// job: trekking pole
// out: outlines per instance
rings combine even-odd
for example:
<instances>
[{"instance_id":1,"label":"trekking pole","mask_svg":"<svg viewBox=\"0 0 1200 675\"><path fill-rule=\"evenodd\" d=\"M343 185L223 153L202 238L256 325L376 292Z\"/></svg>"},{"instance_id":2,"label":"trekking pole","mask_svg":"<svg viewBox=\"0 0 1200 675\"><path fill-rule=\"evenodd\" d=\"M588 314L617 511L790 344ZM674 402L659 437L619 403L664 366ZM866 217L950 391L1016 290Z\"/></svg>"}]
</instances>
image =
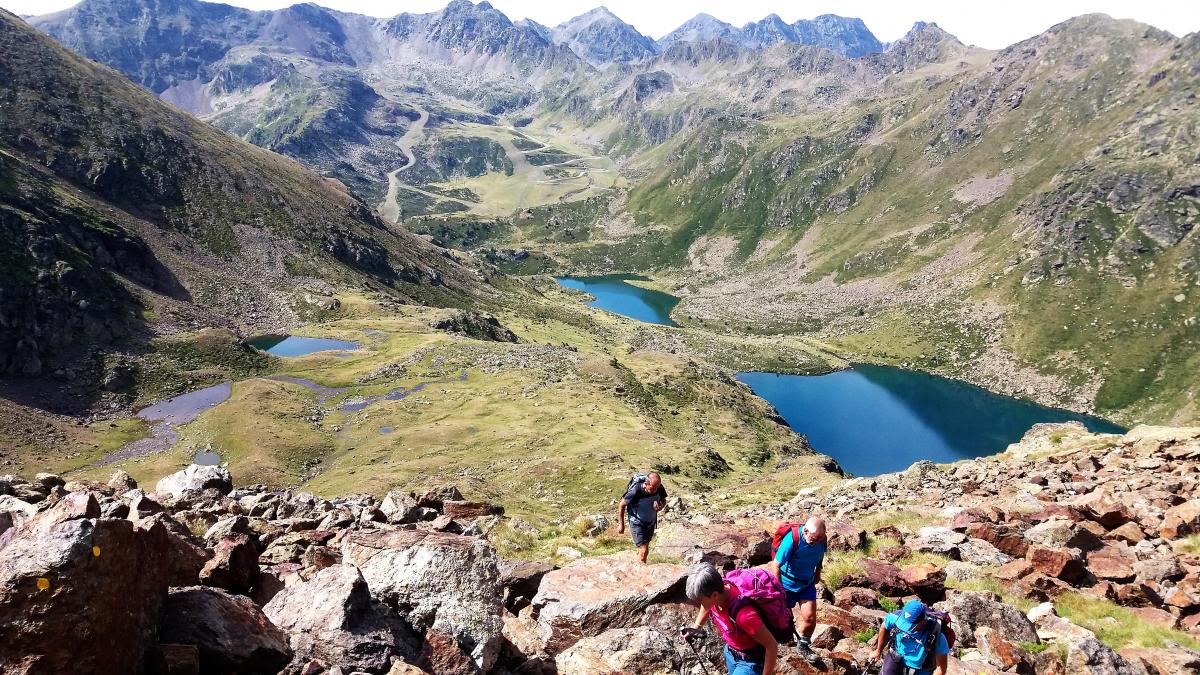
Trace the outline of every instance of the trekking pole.
<instances>
[{"instance_id":1,"label":"trekking pole","mask_svg":"<svg viewBox=\"0 0 1200 675\"><path fill-rule=\"evenodd\" d=\"M874 663L874 659L872 658L867 661L865 666L862 672L862 675L870 675L870 671Z\"/></svg>"},{"instance_id":2,"label":"trekking pole","mask_svg":"<svg viewBox=\"0 0 1200 675\"><path fill-rule=\"evenodd\" d=\"M681 630L685 643L687 643L695 656L701 668L704 675L710 675L709 671L705 665L703 658L693 643L691 638L688 633ZM681 663L681 675L683 672L683 666Z\"/></svg>"}]
</instances>

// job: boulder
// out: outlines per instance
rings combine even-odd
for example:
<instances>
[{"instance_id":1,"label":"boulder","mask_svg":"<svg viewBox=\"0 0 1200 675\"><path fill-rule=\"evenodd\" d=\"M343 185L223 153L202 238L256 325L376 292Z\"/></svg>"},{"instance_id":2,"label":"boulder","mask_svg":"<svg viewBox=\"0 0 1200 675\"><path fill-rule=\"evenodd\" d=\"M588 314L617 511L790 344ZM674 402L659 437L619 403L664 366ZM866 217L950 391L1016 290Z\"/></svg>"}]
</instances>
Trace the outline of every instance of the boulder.
<instances>
[{"instance_id":1,"label":"boulder","mask_svg":"<svg viewBox=\"0 0 1200 675\"><path fill-rule=\"evenodd\" d=\"M642 565L631 551L617 554L580 559L546 574L532 603L547 654L556 655L584 637L593 637L610 628L622 628L637 625L643 610L650 604L680 594L688 569L679 565L667 564Z\"/></svg>"},{"instance_id":2,"label":"boulder","mask_svg":"<svg viewBox=\"0 0 1200 675\"><path fill-rule=\"evenodd\" d=\"M1012 561L1013 557L1001 551L990 542L980 539L969 539L957 545L959 556L962 561L982 566L997 567L1004 565Z\"/></svg>"},{"instance_id":3,"label":"boulder","mask_svg":"<svg viewBox=\"0 0 1200 675\"><path fill-rule=\"evenodd\" d=\"M974 636L974 641L980 653L987 662L1003 671L1016 670L1018 666L1025 665L1026 670L1032 662L1031 656L1027 650L1011 642L995 629L987 626L980 626L975 629Z\"/></svg>"},{"instance_id":4,"label":"boulder","mask_svg":"<svg viewBox=\"0 0 1200 675\"><path fill-rule=\"evenodd\" d=\"M489 544L482 540L419 530L363 530L347 532L341 543L343 560L358 567L373 595L389 605L401 608L401 614L416 631L423 633L434 630L453 637L481 670L491 670L500 651L503 609L497 557Z\"/></svg>"},{"instance_id":5,"label":"boulder","mask_svg":"<svg viewBox=\"0 0 1200 675\"><path fill-rule=\"evenodd\" d=\"M139 484L125 471L119 469L113 473L106 485L112 490L115 495L121 495L130 490L137 489Z\"/></svg>"},{"instance_id":6,"label":"boulder","mask_svg":"<svg viewBox=\"0 0 1200 675\"><path fill-rule=\"evenodd\" d=\"M462 647L453 637L434 629L426 634L421 651L416 663L421 671L435 675L474 675L482 672L471 656L464 652Z\"/></svg>"},{"instance_id":7,"label":"boulder","mask_svg":"<svg viewBox=\"0 0 1200 675\"><path fill-rule=\"evenodd\" d=\"M884 596L896 597L908 594L911 590L907 582L902 576L899 568L889 563L865 557L861 562L862 572L849 575L844 581L846 584L874 589Z\"/></svg>"},{"instance_id":8,"label":"boulder","mask_svg":"<svg viewBox=\"0 0 1200 675\"><path fill-rule=\"evenodd\" d=\"M1007 640L1014 643L1038 641L1037 631L1029 619L1018 609L1002 602L996 594L985 592L962 592L952 591L945 601L938 603L934 608L950 613L960 644L969 647L975 644L974 636L977 628L982 627L992 628Z\"/></svg>"},{"instance_id":9,"label":"boulder","mask_svg":"<svg viewBox=\"0 0 1200 675\"><path fill-rule=\"evenodd\" d=\"M1096 637L1089 637L1069 645L1067 654L1066 669L1067 675L1140 675L1139 669L1130 664L1126 659L1102 643Z\"/></svg>"},{"instance_id":10,"label":"boulder","mask_svg":"<svg viewBox=\"0 0 1200 675\"><path fill-rule=\"evenodd\" d=\"M442 511L444 515L460 520L464 520L491 515L503 514L503 507L489 503L458 500L450 500L443 503Z\"/></svg>"},{"instance_id":11,"label":"boulder","mask_svg":"<svg viewBox=\"0 0 1200 675\"><path fill-rule=\"evenodd\" d=\"M1118 541L1122 541L1132 545L1136 544L1146 538L1144 530L1136 523L1129 522L1114 529L1108 533L1108 538Z\"/></svg>"},{"instance_id":12,"label":"boulder","mask_svg":"<svg viewBox=\"0 0 1200 675\"><path fill-rule=\"evenodd\" d=\"M218 587L239 594L247 594L255 582L259 574L258 554L249 537L245 534L235 534L222 537L213 549L213 556L201 569L198 575L201 585Z\"/></svg>"},{"instance_id":13,"label":"boulder","mask_svg":"<svg viewBox=\"0 0 1200 675\"><path fill-rule=\"evenodd\" d=\"M0 552L0 626L4 626L0 647L0 672L45 672L78 673L139 672L155 634L156 624L168 587L168 561L166 557L166 533L159 523L140 529L127 520L68 517L71 512L78 513L79 503L65 500L34 519L7 531ZM104 648L79 648L86 644ZM83 513L91 508L85 503Z\"/></svg>"},{"instance_id":14,"label":"boulder","mask_svg":"<svg viewBox=\"0 0 1200 675\"><path fill-rule=\"evenodd\" d=\"M691 564L709 562L719 569L729 569L739 566L754 566L770 561L770 535L764 530L717 524L703 526L676 521L667 523L660 527L652 544L656 552L678 558Z\"/></svg>"},{"instance_id":15,"label":"boulder","mask_svg":"<svg viewBox=\"0 0 1200 675\"><path fill-rule=\"evenodd\" d=\"M682 658L672 637L649 627L613 629L596 636L584 638L554 658L558 675L591 675L599 673L636 673L650 675L673 675L678 672L682 664Z\"/></svg>"},{"instance_id":16,"label":"boulder","mask_svg":"<svg viewBox=\"0 0 1200 675\"><path fill-rule=\"evenodd\" d=\"M550 563L519 560L502 560L499 564L499 579L503 592L503 601L506 609L515 614L528 605L536 594L543 576L555 568Z\"/></svg>"},{"instance_id":17,"label":"boulder","mask_svg":"<svg viewBox=\"0 0 1200 675\"><path fill-rule=\"evenodd\" d=\"M1072 549L1052 548L1039 545L1031 545L1025 557L1035 570L1049 577L1060 579L1068 583L1075 584L1082 582L1088 577L1088 571L1082 560L1076 551Z\"/></svg>"},{"instance_id":18,"label":"boulder","mask_svg":"<svg viewBox=\"0 0 1200 675\"><path fill-rule=\"evenodd\" d=\"M966 535L971 539L986 541L994 546L1001 552L1007 555L1017 557L1024 557L1029 544L1018 530L1012 527L979 522L969 524L966 530Z\"/></svg>"},{"instance_id":19,"label":"boulder","mask_svg":"<svg viewBox=\"0 0 1200 675\"><path fill-rule=\"evenodd\" d=\"M945 584L946 578L946 573L943 569L936 565L925 563L903 568L900 573L902 579L915 595L928 604L939 602L945 598L946 594Z\"/></svg>"},{"instance_id":20,"label":"boulder","mask_svg":"<svg viewBox=\"0 0 1200 675\"><path fill-rule=\"evenodd\" d=\"M355 670L377 673L386 672L393 656L415 656L415 648L405 649L403 636L396 634L388 620L388 610L372 598L366 582L359 570L351 565L335 565L319 571L311 580L282 589L262 609L269 620L288 634L293 656L293 666L315 659Z\"/></svg>"},{"instance_id":21,"label":"boulder","mask_svg":"<svg viewBox=\"0 0 1200 675\"><path fill-rule=\"evenodd\" d=\"M165 603L159 629L159 639L166 643L194 645L199 649L200 673L240 673L249 674L280 671L290 661L292 653L288 643L288 636L275 626L251 600L215 588L196 586L172 589Z\"/></svg>"},{"instance_id":22,"label":"boulder","mask_svg":"<svg viewBox=\"0 0 1200 675\"><path fill-rule=\"evenodd\" d=\"M1124 545L1108 545L1087 554L1087 567L1091 574L1098 579L1116 582L1125 582L1132 581L1135 576L1133 565L1137 562L1137 558L1131 549Z\"/></svg>"},{"instance_id":23,"label":"boulder","mask_svg":"<svg viewBox=\"0 0 1200 675\"><path fill-rule=\"evenodd\" d=\"M1178 646L1168 648L1143 648L1131 647L1120 650L1119 654L1135 667L1141 666L1149 675L1175 675L1181 673L1195 673L1200 672L1200 652Z\"/></svg>"},{"instance_id":24,"label":"boulder","mask_svg":"<svg viewBox=\"0 0 1200 675\"><path fill-rule=\"evenodd\" d=\"M171 586L187 586L196 585L199 580L199 574L211 555L209 551L196 543L188 531L168 514L164 512L147 517L134 520L136 527L144 529L156 523L162 526L166 534L165 550L169 564L170 577L169 582Z\"/></svg>"},{"instance_id":25,"label":"boulder","mask_svg":"<svg viewBox=\"0 0 1200 675\"><path fill-rule=\"evenodd\" d=\"M920 528L915 538L909 538L906 543L913 551L940 554L956 560L959 556L957 545L967 540L966 536L947 527L931 526Z\"/></svg>"},{"instance_id":26,"label":"boulder","mask_svg":"<svg viewBox=\"0 0 1200 675\"><path fill-rule=\"evenodd\" d=\"M222 466L205 466L193 464L180 471L161 479L156 486L156 492L167 495L176 500L184 497L197 495L210 488L216 489L222 494L229 494L232 490L232 479L228 470Z\"/></svg>"},{"instance_id":27,"label":"boulder","mask_svg":"<svg viewBox=\"0 0 1200 675\"><path fill-rule=\"evenodd\" d=\"M841 552L864 549L867 543L866 532L849 521L833 520L826 523L826 533L829 550Z\"/></svg>"},{"instance_id":28,"label":"boulder","mask_svg":"<svg viewBox=\"0 0 1200 675\"><path fill-rule=\"evenodd\" d=\"M862 617L851 611L840 608L822 601L817 601L817 623L837 627L844 635L855 635L862 631L874 629L878 627L877 623Z\"/></svg>"},{"instance_id":29,"label":"boulder","mask_svg":"<svg viewBox=\"0 0 1200 675\"><path fill-rule=\"evenodd\" d=\"M1165 511L1163 522L1159 529L1159 536L1166 540L1179 539L1200 532L1200 499L1193 499L1178 505L1173 506Z\"/></svg>"},{"instance_id":30,"label":"boulder","mask_svg":"<svg viewBox=\"0 0 1200 675\"><path fill-rule=\"evenodd\" d=\"M834 605L840 608L848 610L852 607L859 606L871 608L875 608L879 606L878 599L880 594L872 589L853 587L843 587L834 592Z\"/></svg>"}]
</instances>

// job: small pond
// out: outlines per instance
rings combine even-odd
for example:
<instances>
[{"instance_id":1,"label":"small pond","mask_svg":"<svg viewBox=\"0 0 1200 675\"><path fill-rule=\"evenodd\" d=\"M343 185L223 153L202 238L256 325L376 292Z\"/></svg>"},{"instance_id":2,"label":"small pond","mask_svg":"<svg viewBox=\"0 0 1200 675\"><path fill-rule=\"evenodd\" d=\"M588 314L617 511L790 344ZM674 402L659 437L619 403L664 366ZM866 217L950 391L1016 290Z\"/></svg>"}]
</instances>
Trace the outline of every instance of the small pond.
<instances>
[{"instance_id":1,"label":"small pond","mask_svg":"<svg viewBox=\"0 0 1200 675\"><path fill-rule=\"evenodd\" d=\"M358 343L330 338L316 338L296 336L279 336L261 336L249 340L248 344L257 349L276 356L288 358L297 357L323 351L352 351L359 348Z\"/></svg>"}]
</instances>

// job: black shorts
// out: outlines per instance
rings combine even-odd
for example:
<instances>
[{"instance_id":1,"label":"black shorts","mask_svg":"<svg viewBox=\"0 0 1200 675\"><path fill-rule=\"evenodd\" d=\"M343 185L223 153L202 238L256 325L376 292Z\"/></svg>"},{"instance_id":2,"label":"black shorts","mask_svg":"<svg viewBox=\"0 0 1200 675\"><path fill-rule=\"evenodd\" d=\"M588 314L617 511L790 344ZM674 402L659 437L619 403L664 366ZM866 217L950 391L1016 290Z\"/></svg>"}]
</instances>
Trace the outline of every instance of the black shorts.
<instances>
[{"instance_id":1,"label":"black shorts","mask_svg":"<svg viewBox=\"0 0 1200 675\"><path fill-rule=\"evenodd\" d=\"M629 520L628 524L631 531L634 544L638 546L648 545L653 537L656 525L642 523L638 521Z\"/></svg>"}]
</instances>

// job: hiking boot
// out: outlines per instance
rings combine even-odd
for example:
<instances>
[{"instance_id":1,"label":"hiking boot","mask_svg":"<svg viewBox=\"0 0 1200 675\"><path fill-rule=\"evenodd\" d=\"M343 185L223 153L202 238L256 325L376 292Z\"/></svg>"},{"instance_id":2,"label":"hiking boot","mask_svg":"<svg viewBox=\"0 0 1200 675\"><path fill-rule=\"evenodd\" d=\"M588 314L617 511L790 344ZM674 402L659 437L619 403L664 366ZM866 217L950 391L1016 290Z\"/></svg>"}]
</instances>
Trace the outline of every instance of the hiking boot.
<instances>
[{"instance_id":1,"label":"hiking boot","mask_svg":"<svg viewBox=\"0 0 1200 675\"><path fill-rule=\"evenodd\" d=\"M799 639L796 643L797 651L804 660L811 664L819 663L820 657L813 650L808 640L804 639Z\"/></svg>"}]
</instances>

